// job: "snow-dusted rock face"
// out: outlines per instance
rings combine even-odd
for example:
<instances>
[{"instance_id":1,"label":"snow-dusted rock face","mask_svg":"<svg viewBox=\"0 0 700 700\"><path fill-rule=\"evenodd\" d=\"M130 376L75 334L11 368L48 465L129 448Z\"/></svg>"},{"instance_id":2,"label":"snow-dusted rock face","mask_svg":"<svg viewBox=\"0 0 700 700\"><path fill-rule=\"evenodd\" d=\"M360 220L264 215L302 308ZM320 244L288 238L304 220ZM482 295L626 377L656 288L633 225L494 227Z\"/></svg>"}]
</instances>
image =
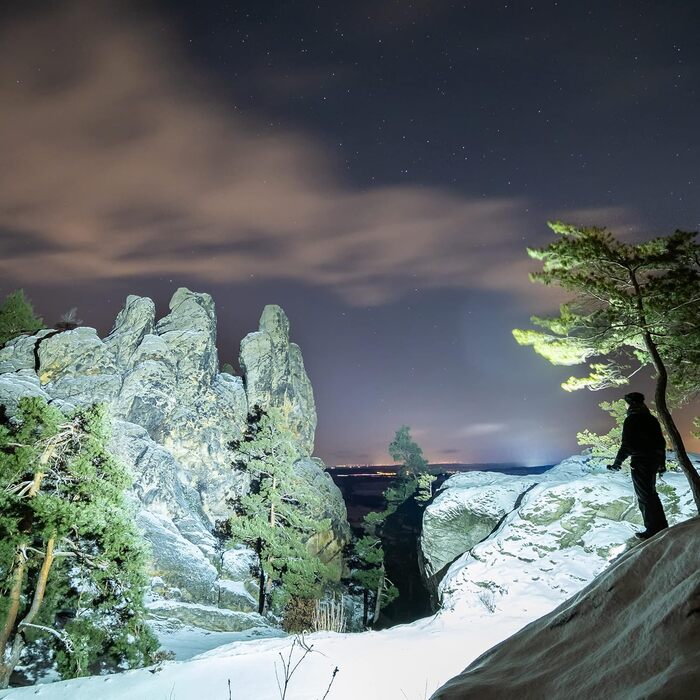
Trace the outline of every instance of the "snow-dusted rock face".
<instances>
[{"instance_id":1,"label":"snow-dusted rock face","mask_svg":"<svg viewBox=\"0 0 700 700\"><path fill-rule=\"evenodd\" d=\"M534 477L515 477L496 472L475 471L453 475L442 486L439 492L424 512L420 542L420 555L421 571L430 591L434 593L447 565L482 540L488 537L504 516L512 510L519 497L536 482Z\"/></svg>"},{"instance_id":2,"label":"snow-dusted rock face","mask_svg":"<svg viewBox=\"0 0 700 700\"><path fill-rule=\"evenodd\" d=\"M211 296L181 288L172 295L169 314L156 322L155 304L148 298L129 296L109 335L103 341L93 328L82 327L61 332L44 330L31 337L21 336L0 349L0 401L11 415L22 396L39 396L65 410L98 402L108 403L114 419L111 449L131 470L134 477L133 492L138 504L137 520L151 546L154 589L158 599L168 599L174 617L205 623L207 606L211 607L211 629L235 630L250 621L246 615L256 608L248 566L227 567L211 527L216 520L231 515L226 499L246 491L247 478L232 468L228 443L242 434L249 406L286 408L298 434L299 470L323 491L334 527L324 542L317 543L329 560L336 561L349 532L344 501L319 460L311 460L316 420L313 393L298 346L289 342L289 321L279 306L266 306L257 332L248 335L241 344L241 360L245 378L218 372L215 306ZM232 617L216 612L217 607L246 613Z\"/></svg>"},{"instance_id":3,"label":"snow-dusted rock face","mask_svg":"<svg viewBox=\"0 0 700 700\"><path fill-rule=\"evenodd\" d=\"M497 700L509 698L620 698L697 698L700 679L700 602L700 518L695 518L665 531L628 551L584 589L551 612L535 621L484 654L432 696L433 700Z\"/></svg>"},{"instance_id":4,"label":"snow-dusted rock face","mask_svg":"<svg viewBox=\"0 0 700 700\"><path fill-rule=\"evenodd\" d=\"M273 406L286 409L289 413L291 426L299 436L303 452L309 455L313 453L316 424L316 411L312 388L305 370L300 348L289 340L289 322L281 307L270 305L265 307L261 317L259 331L247 335L242 341L239 362L245 373L247 395L250 407L257 405L264 409Z\"/></svg>"},{"instance_id":5,"label":"snow-dusted rock face","mask_svg":"<svg viewBox=\"0 0 700 700\"><path fill-rule=\"evenodd\" d=\"M493 534L468 550L449 567L439 587L443 609L506 611L518 615L540 615L579 590L635 542L634 531L641 528L641 519L628 474L590 468L585 457L573 457L538 477L508 477L515 483L520 483L521 496ZM657 486L670 523L675 523L693 516L695 509L686 479L682 473L666 473ZM463 485L460 500L468 511L472 506L471 490ZM477 492L484 487L476 476L474 488Z\"/></svg>"}]
</instances>

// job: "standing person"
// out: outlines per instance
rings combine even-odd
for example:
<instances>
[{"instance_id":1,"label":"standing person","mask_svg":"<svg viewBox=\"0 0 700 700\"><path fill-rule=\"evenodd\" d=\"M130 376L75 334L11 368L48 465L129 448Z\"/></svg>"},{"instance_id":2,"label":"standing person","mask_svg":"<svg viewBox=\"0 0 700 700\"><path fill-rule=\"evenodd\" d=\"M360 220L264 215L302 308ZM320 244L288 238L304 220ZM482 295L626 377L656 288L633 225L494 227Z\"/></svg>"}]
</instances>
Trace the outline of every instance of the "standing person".
<instances>
[{"instance_id":1,"label":"standing person","mask_svg":"<svg viewBox=\"0 0 700 700\"><path fill-rule=\"evenodd\" d=\"M647 539L669 526L655 486L657 473L665 472L665 441L659 422L650 412L644 401L644 395L638 392L633 392L623 396L628 405L627 416L624 422L620 447L613 464L607 466L608 470L620 470L623 462L630 456L632 481L646 530L635 533L638 538Z\"/></svg>"}]
</instances>

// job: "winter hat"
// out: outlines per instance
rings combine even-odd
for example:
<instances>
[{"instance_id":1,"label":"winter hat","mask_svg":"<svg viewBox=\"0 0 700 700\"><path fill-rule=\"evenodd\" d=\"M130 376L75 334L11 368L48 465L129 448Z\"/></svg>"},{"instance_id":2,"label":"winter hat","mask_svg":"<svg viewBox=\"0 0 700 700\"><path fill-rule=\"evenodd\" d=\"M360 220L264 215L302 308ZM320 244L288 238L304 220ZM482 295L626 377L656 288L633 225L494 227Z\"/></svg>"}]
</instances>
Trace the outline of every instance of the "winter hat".
<instances>
[{"instance_id":1,"label":"winter hat","mask_svg":"<svg viewBox=\"0 0 700 700\"><path fill-rule=\"evenodd\" d=\"M635 404L644 403L645 399L644 395L639 392L632 392L624 395L624 400L630 405Z\"/></svg>"}]
</instances>

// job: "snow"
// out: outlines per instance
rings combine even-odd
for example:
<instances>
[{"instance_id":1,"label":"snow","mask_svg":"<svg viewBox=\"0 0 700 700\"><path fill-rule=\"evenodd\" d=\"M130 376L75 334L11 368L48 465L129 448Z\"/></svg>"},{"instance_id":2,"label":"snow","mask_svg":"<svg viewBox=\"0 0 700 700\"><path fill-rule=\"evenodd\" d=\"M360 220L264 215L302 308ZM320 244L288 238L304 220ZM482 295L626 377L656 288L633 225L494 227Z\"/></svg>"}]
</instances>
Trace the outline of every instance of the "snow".
<instances>
[{"instance_id":1,"label":"snow","mask_svg":"<svg viewBox=\"0 0 700 700\"><path fill-rule=\"evenodd\" d=\"M172 653L176 661L184 661L214 649L234 642L287 636L281 630L270 627L253 628L242 632L215 632L179 623L172 620L156 621L152 625L161 645L164 650Z\"/></svg>"},{"instance_id":2,"label":"snow","mask_svg":"<svg viewBox=\"0 0 700 700\"><path fill-rule=\"evenodd\" d=\"M700 587L700 555L697 544L700 533L700 518L692 518L631 549L588 586L551 613L539 619L477 660L438 692L434 700L501 700L507 698L604 698L608 700L626 700L630 698L673 698L677 700L697 698L700 679L700 626L697 620L697 598Z\"/></svg>"},{"instance_id":3,"label":"snow","mask_svg":"<svg viewBox=\"0 0 700 700\"><path fill-rule=\"evenodd\" d=\"M485 590L493 592L496 609L536 616L544 614L579 590L610 564L633 540L634 533L641 525L628 474L588 469L583 458L577 457L565 461L542 476L540 483L525 494L518 508L510 512L493 535L476 546L452 564L440 585L443 607L458 611L463 615L482 607L478 594ZM665 475L660 491L671 523L692 517L695 511L685 477L676 472Z\"/></svg>"},{"instance_id":4,"label":"snow","mask_svg":"<svg viewBox=\"0 0 700 700\"><path fill-rule=\"evenodd\" d=\"M442 583L443 609L433 617L383 631L354 634L316 633L304 639L313 648L291 678L287 700L321 700L337 666L338 670L327 700L423 700L485 651L552 610L591 581L631 544L632 533L639 528L629 475L590 470L581 458L571 458L543 475L501 523L496 532L452 563ZM155 669L145 669L109 676L88 678L34 687L13 689L0 694L3 700L38 698L49 700L115 700L134 698L185 700L192 698L228 698L228 680L233 700L280 700L275 674L282 672L281 654L286 659L293 641L292 637L251 639L249 633L220 632L207 635L188 627L159 629L158 634L179 660L164 662ZM683 474L666 475L662 496L672 522L683 520L693 515L692 500ZM477 476L473 485L481 489L486 483ZM298 660L302 651L296 646L293 659ZM468 484L460 483L460 490L468 494Z\"/></svg>"},{"instance_id":5,"label":"snow","mask_svg":"<svg viewBox=\"0 0 700 700\"><path fill-rule=\"evenodd\" d=\"M424 700L446 680L462 670L466 660L473 658L522 626L524 619L505 617L493 621L486 615L471 619L472 628L479 634L468 634L460 621L441 615L434 618L380 632L349 634L319 633L306 637L306 642L314 648L292 678L287 696L291 700L307 700L323 697L335 667L340 668L328 699L373 698ZM147 698L151 700L188 700L192 698L227 698L227 681L231 680L233 698L267 700L279 700L280 695L275 681L275 670L281 671L280 653L288 654L292 639L285 638L230 643L184 662L165 662L159 671L141 670L110 676L89 678L9 691L0 697L15 700L32 697L58 700L114 700L132 698ZM296 652L293 661L301 655Z\"/></svg>"},{"instance_id":6,"label":"snow","mask_svg":"<svg viewBox=\"0 0 700 700\"><path fill-rule=\"evenodd\" d=\"M450 477L443 485L440 492L431 505L432 509L439 513L444 509L449 511L456 504L469 503L471 511L478 515L497 517L503 512L511 509L513 504L523 489L523 484L536 483L543 475L513 476L498 472L473 471L456 474Z\"/></svg>"}]
</instances>

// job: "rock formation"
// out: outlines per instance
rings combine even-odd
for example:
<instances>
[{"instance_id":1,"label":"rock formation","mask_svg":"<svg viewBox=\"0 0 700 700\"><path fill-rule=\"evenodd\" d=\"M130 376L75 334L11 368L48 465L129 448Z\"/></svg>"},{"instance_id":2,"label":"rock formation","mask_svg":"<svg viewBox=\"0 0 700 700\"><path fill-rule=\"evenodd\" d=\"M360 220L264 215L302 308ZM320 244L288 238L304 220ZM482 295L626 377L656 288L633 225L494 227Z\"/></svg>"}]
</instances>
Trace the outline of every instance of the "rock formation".
<instances>
[{"instance_id":1,"label":"rock formation","mask_svg":"<svg viewBox=\"0 0 700 700\"><path fill-rule=\"evenodd\" d=\"M349 534L344 501L320 461L312 458L316 420L313 393L298 345L289 342L289 322L280 306L266 306L258 329L241 342L240 362L244 377L218 372L215 307L211 296L179 288L170 301L170 314L156 322L155 304L148 298L129 296L109 335L101 340L94 328L81 327L61 332L43 330L33 336L16 338L0 350L0 401L11 415L22 396L39 396L65 410L102 401L110 405L113 417L112 451L131 468L134 478L133 492L137 506L137 521L152 547L153 613L220 630L237 630L261 623L250 614L256 609L255 582L250 579L250 552L242 548L224 553L212 530L215 521L230 514L227 498L244 492L248 484L244 474L232 468L228 443L242 434L249 406L278 407L286 411L296 435L300 459L296 469L325 494L325 516L332 518L333 530L311 545L342 569L341 549Z\"/></svg>"},{"instance_id":2,"label":"rock formation","mask_svg":"<svg viewBox=\"0 0 700 700\"><path fill-rule=\"evenodd\" d=\"M588 698L624 699L631 698L697 698L700 679L700 554L697 544L700 534L700 518L694 518L667 530L628 551L584 589L558 607L485 653L433 695L433 700L504 700L512 698L547 698L551 699Z\"/></svg>"},{"instance_id":3,"label":"rock formation","mask_svg":"<svg viewBox=\"0 0 700 700\"><path fill-rule=\"evenodd\" d=\"M575 593L635 542L633 531L641 527L641 519L628 474L589 468L584 457L573 457L541 475L504 477L486 472L471 472L455 476L446 481L440 494L426 510L421 545L426 568L432 566L437 593L443 608L476 611L545 614L558 602ZM687 482L681 472L669 472L659 481L658 489L670 522L676 523L691 517L695 511ZM464 553L455 555L461 547Z\"/></svg>"},{"instance_id":4,"label":"rock formation","mask_svg":"<svg viewBox=\"0 0 700 700\"><path fill-rule=\"evenodd\" d=\"M513 509L517 500L527 488L536 483L535 477L513 477L499 472L470 472L452 475L443 485L424 513L421 532L419 561L422 575L436 607L437 587L447 568L457 558L490 535L505 515Z\"/></svg>"}]
</instances>

